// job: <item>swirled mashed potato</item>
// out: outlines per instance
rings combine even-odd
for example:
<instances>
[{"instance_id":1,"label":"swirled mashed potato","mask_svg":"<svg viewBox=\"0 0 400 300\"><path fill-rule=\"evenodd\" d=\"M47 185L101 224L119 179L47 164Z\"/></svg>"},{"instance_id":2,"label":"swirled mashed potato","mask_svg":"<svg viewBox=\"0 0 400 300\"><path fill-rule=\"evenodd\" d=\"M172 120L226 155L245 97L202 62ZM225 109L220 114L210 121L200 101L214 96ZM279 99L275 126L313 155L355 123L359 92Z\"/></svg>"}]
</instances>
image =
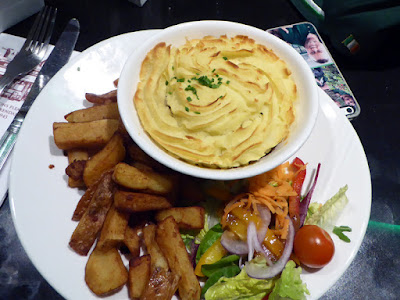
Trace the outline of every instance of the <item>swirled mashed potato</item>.
<instances>
[{"instance_id":1,"label":"swirled mashed potato","mask_svg":"<svg viewBox=\"0 0 400 300\"><path fill-rule=\"evenodd\" d=\"M245 36L236 36L230 39L226 36L216 37L207 36L201 39L187 40L186 44L177 48L161 43L155 46L147 55L142 64L139 83L135 94L134 101L139 118L146 132L158 145L171 154L193 164L214 168L230 168L246 165L261 158L288 136L290 124L294 121L293 103L296 99L296 87L286 63L280 59L270 50Z\"/></svg>"}]
</instances>

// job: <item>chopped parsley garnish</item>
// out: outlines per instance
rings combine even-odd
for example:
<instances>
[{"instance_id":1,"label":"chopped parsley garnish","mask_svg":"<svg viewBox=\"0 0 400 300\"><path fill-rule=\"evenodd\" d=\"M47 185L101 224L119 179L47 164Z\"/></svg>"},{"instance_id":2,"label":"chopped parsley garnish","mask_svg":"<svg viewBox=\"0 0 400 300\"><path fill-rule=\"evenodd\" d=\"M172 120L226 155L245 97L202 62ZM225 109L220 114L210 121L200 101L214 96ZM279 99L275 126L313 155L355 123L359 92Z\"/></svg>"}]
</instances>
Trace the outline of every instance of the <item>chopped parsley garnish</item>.
<instances>
[{"instance_id":1,"label":"chopped parsley garnish","mask_svg":"<svg viewBox=\"0 0 400 300\"><path fill-rule=\"evenodd\" d=\"M167 81L165 81L165 85L168 85L170 83Z\"/></svg>"},{"instance_id":2,"label":"chopped parsley garnish","mask_svg":"<svg viewBox=\"0 0 400 300\"><path fill-rule=\"evenodd\" d=\"M198 97L196 88L195 88L190 85L188 85L185 89L185 91L192 91L194 95L195 95L197 99L199 99Z\"/></svg>"},{"instance_id":3,"label":"chopped parsley garnish","mask_svg":"<svg viewBox=\"0 0 400 300\"><path fill-rule=\"evenodd\" d=\"M189 103L190 101L191 103L192 99L191 97L187 97L186 99Z\"/></svg>"},{"instance_id":4,"label":"chopped parsley garnish","mask_svg":"<svg viewBox=\"0 0 400 300\"><path fill-rule=\"evenodd\" d=\"M172 70L174 70L174 66L172 66Z\"/></svg>"},{"instance_id":5,"label":"chopped parsley garnish","mask_svg":"<svg viewBox=\"0 0 400 300\"><path fill-rule=\"evenodd\" d=\"M228 58L227 57L223 57L224 60L228 60Z\"/></svg>"},{"instance_id":6,"label":"chopped parsley garnish","mask_svg":"<svg viewBox=\"0 0 400 300\"><path fill-rule=\"evenodd\" d=\"M179 78L181 79L177 79L177 82L184 82L186 80L183 78Z\"/></svg>"},{"instance_id":7,"label":"chopped parsley garnish","mask_svg":"<svg viewBox=\"0 0 400 300\"><path fill-rule=\"evenodd\" d=\"M185 110L188 112L189 112L189 108L185 106Z\"/></svg>"},{"instance_id":8,"label":"chopped parsley garnish","mask_svg":"<svg viewBox=\"0 0 400 300\"><path fill-rule=\"evenodd\" d=\"M207 76L203 75L196 79L199 83L200 84L207 87L214 89L219 87L220 86L222 82L219 81L217 84L214 84L212 79L208 78Z\"/></svg>"},{"instance_id":9,"label":"chopped parsley garnish","mask_svg":"<svg viewBox=\"0 0 400 300\"><path fill-rule=\"evenodd\" d=\"M333 233L337 235L339 238L345 242L349 243L351 240L342 232L350 232L353 230L348 226L343 226L337 227L335 226L333 230Z\"/></svg>"},{"instance_id":10,"label":"chopped parsley garnish","mask_svg":"<svg viewBox=\"0 0 400 300\"><path fill-rule=\"evenodd\" d=\"M196 114L200 114L201 113L197 111L193 112Z\"/></svg>"},{"instance_id":11,"label":"chopped parsley garnish","mask_svg":"<svg viewBox=\"0 0 400 300\"><path fill-rule=\"evenodd\" d=\"M213 68L212 73L214 73L216 69L214 69Z\"/></svg>"},{"instance_id":12,"label":"chopped parsley garnish","mask_svg":"<svg viewBox=\"0 0 400 300\"><path fill-rule=\"evenodd\" d=\"M229 84L230 82L231 81L227 80L226 84Z\"/></svg>"}]
</instances>

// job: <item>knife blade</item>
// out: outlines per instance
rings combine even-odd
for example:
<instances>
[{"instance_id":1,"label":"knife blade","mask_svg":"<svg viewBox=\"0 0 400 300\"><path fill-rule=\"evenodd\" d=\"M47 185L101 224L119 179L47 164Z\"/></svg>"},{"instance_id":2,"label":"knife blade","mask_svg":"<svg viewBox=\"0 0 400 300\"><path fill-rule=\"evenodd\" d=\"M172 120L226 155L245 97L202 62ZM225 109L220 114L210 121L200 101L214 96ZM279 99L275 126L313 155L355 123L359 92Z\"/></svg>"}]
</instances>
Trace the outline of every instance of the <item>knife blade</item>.
<instances>
[{"instance_id":1,"label":"knife blade","mask_svg":"<svg viewBox=\"0 0 400 300\"><path fill-rule=\"evenodd\" d=\"M74 48L79 35L80 27L78 19L71 19L65 28L39 73L19 111L0 141L0 170L2 169L14 146L21 126L31 106L41 91L48 82L69 60Z\"/></svg>"}]
</instances>

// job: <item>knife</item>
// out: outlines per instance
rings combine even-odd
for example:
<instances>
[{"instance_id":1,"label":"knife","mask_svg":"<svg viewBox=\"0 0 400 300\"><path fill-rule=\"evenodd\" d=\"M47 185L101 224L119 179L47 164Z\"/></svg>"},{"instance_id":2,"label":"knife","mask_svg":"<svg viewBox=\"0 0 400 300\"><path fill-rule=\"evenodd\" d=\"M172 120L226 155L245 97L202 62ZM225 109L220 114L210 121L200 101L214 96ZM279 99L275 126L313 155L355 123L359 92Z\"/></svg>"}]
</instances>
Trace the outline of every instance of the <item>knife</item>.
<instances>
[{"instance_id":1,"label":"knife","mask_svg":"<svg viewBox=\"0 0 400 300\"><path fill-rule=\"evenodd\" d=\"M74 49L79 34L80 26L77 19L71 19L65 28L45 63L41 69L35 81L22 106L0 141L0 170L2 169L14 146L21 126L25 118L27 113L38 95L51 78L67 63Z\"/></svg>"}]
</instances>

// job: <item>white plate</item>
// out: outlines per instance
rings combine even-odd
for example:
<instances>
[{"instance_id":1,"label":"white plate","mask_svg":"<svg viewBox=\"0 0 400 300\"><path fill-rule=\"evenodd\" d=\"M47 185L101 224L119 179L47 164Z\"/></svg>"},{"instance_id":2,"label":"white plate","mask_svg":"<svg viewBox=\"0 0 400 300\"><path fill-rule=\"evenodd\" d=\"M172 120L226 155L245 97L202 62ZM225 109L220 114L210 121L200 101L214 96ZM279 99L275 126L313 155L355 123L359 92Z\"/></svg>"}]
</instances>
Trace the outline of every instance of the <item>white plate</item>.
<instances>
[{"instance_id":1,"label":"white plate","mask_svg":"<svg viewBox=\"0 0 400 300\"><path fill-rule=\"evenodd\" d=\"M156 31L141 31L115 37L93 46L71 61L49 82L36 101L23 124L14 152L10 177L10 204L17 233L25 250L35 266L47 281L63 296L68 299L98 299L87 287L84 280L84 270L87 259L74 253L68 246L69 239L77 223L70 220L80 195L79 191L67 187L67 179L64 171L67 166L67 159L53 142L52 125L53 121L63 121L63 116L73 110L83 108L84 92L102 93L113 89L113 80L117 78L129 53L145 39L153 35ZM355 256L363 239L369 219L371 202L371 185L369 169L363 148L356 133L350 123L327 95L320 92L320 112L313 133L297 154L301 158L307 162L310 170L314 169L320 161L322 166L318 183L313 197L313 201L324 202L347 183L349 187L348 194L349 203L337 224L350 226L353 230L349 235L351 243L344 243L332 235L336 246L336 252L333 260L329 265L315 273L305 273L301 276L311 292L310 299L318 298L330 288L348 267ZM126 288L108 299L129 299ZM313 172L308 172L307 183ZM49 168L52 163L55 167Z\"/></svg>"}]
</instances>

